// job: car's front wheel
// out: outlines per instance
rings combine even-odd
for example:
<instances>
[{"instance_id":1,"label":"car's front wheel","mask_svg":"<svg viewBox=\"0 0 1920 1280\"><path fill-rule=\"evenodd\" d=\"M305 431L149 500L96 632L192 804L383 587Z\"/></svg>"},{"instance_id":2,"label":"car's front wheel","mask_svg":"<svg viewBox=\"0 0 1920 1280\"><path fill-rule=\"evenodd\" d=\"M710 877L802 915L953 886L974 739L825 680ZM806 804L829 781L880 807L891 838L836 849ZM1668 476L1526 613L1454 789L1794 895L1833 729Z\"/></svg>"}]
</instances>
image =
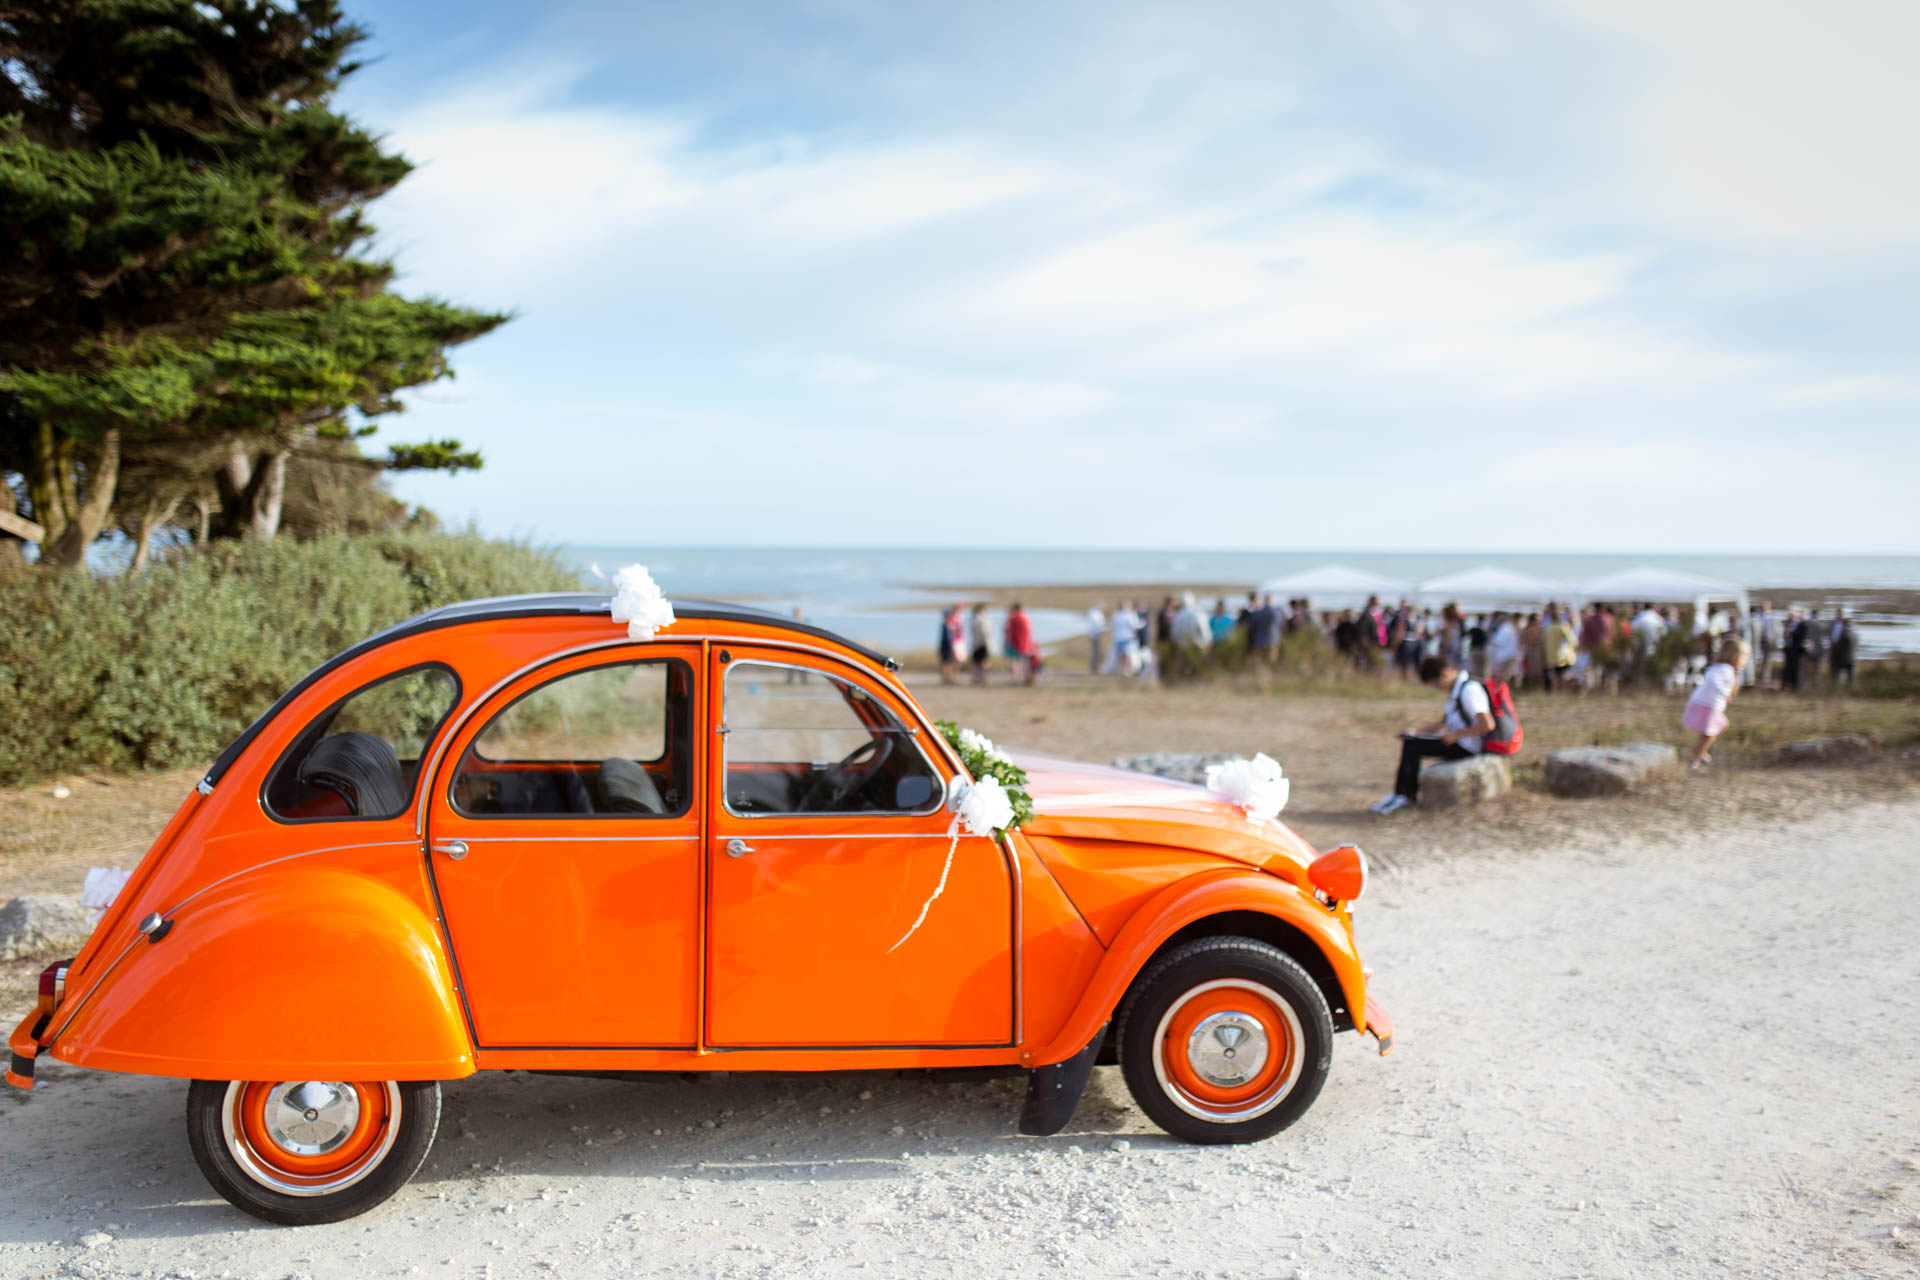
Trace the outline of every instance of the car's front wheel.
<instances>
[{"instance_id":1,"label":"car's front wheel","mask_svg":"<svg viewBox=\"0 0 1920 1280\"><path fill-rule=\"evenodd\" d=\"M194 1080L188 1093L187 1120L190 1145L197 1163L216 1191L236 1207L265 1220L287 1226L334 1222L362 1213L393 1195L421 1165L437 1132L441 1091L435 1081L399 1082L290 1081L258 1082Z\"/></svg>"},{"instance_id":2,"label":"car's front wheel","mask_svg":"<svg viewBox=\"0 0 1920 1280\"><path fill-rule=\"evenodd\" d=\"M1187 942L1155 960L1139 979L1122 1012L1117 1035L1122 1071L1135 1101L1152 1120L1171 1135L1194 1143L1240 1143L1261 1140L1291 1124L1313 1104L1329 1072L1332 1031L1330 1009L1318 986L1297 962L1270 944L1239 937L1211 937Z\"/></svg>"}]
</instances>

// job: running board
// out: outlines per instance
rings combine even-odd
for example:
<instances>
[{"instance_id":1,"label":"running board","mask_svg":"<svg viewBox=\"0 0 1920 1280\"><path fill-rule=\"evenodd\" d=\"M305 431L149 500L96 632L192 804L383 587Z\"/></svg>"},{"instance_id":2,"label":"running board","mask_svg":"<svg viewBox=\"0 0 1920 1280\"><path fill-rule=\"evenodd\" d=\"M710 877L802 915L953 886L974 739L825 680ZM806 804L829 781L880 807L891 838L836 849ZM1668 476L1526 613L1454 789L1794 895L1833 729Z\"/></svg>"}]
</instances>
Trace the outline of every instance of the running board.
<instances>
[{"instance_id":1,"label":"running board","mask_svg":"<svg viewBox=\"0 0 1920 1280\"><path fill-rule=\"evenodd\" d=\"M1103 1023L1086 1045L1072 1057L1062 1062L1041 1067L1031 1072L1028 1094L1019 1120L1018 1131L1021 1135L1041 1137L1057 1134L1070 1122L1085 1088L1106 1035L1108 1025Z\"/></svg>"}]
</instances>

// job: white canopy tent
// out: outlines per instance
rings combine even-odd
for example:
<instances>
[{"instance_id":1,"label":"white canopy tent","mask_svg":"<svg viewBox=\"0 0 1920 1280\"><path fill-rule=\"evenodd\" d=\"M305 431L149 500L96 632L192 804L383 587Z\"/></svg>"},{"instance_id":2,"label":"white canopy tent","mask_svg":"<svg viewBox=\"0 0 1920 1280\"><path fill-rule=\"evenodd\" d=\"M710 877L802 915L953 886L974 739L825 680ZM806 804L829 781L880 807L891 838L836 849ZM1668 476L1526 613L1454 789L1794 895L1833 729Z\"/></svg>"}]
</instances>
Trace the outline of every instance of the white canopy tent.
<instances>
[{"instance_id":1,"label":"white canopy tent","mask_svg":"<svg viewBox=\"0 0 1920 1280\"><path fill-rule=\"evenodd\" d=\"M1738 584L1674 570L1649 567L1642 567L1606 574L1581 584L1577 591L1581 600L1617 603L1653 602L1693 605L1696 619L1704 621L1712 604L1729 603L1736 606L1744 623L1750 613L1748 591Z\"/></svg>"},{"instance_id":2,"label":"white canopy tent","mask_svg":"<svg viewBox=\"0 0 1920 1280\"><path fill-rule=\"evenodd\" d=\"M1282 605L1289 599L1306 598L1315 611L1363 608L1369 597L1377 596L1383 605L1389 605L1411 592L1409 583L1341 565L1328 565L1267 581L1259 586L1261 593L1270 594Z\"/></svg>"},{"instance_id":3,"label":"white canopy tent","mask_svg":"<svg viewBox=\"0 0 1920 1280\"><path fill-rule=\"evenodd\" d=\"M1454 602L1467 612L1477 613L1492 610L1540 611L1549 602L1568 599L1572 593L1566 586L1522 573L1490 566L1481 567L1448 575L1420 584L1415 593L1422 604L1435 607Z\"/></svg>"}]
</instances>

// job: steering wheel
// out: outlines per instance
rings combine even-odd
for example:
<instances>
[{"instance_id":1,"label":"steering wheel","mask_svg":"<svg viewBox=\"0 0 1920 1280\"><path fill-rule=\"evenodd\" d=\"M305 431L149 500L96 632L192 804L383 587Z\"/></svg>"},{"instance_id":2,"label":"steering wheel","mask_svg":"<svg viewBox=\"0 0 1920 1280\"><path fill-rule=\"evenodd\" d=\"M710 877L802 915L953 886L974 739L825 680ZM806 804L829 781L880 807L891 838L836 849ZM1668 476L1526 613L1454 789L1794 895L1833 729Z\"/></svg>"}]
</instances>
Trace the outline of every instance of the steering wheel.
<instances>
[{"instance_id":1,"label":"steering wheel","mask_svg":"<svg viewBox=\"0 0 1920 1280\"><path fill-rule=\"evenodd\" d=\"M874 736L821 773L807 790L796 810L802 813L835 811L892 755L895 744L891 734Z\"/></svg>"}]
</instances>

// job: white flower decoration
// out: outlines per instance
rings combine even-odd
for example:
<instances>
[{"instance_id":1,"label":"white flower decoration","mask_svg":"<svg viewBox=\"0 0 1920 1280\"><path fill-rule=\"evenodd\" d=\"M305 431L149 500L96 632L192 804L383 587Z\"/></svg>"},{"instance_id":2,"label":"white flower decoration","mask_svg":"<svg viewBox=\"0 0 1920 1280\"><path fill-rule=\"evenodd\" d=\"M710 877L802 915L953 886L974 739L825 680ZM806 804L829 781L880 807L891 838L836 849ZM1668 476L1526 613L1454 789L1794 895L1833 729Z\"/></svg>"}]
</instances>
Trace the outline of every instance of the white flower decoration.
<instances>
[{"instance_id":1,"label":"white flower decoration","mask_svg":"<svg viewBox=\"0 0 1920 1280\"><path fill-rule=\"evenodd\" d=\"M963 823L971 835L992 837L995 832L1006 828L1013 821L1013 807L1001 783L995 778L987 777L972 783L956 785L948 798L948 808L957 815L956 823Z\"/></svg>"},{"instance_id":2,"label":"white flower decoration","mask_svg":"<svg viewBox=\"0 0 1920 1280\"><path fill-rule=\"evenodd\" d=\"M1262 752L1251 759L1239 758L1206 767L1206 787L1229 803L1241 808L1250 819L1271 819L1288 803L1290 785L1277 762Z\"/></svg>"},{"instance_id":3,"label":"white flower decoration","mask_svg":"<svg viewBox=\"0 0 1920 1280\"><path fill-rule=\"evenodd\" d=\"M967 728L961 728L958 735L960 746L964 751L977 753L992 762L1011 764L1011 758L988 738L974 730Z\"/></svg>"},{"instance_id":4,"label":"white flower decoration","mask_svg":"<svg viewBox=\"0 0 1920 1280\"><path fill-rule=\"evenodd\" d=\"M610 616L615 623L627 623L630 638L640 642L650 641L656 632L672 625L676 621L672 607L642 564L632 564L618 571L613 578L614 591Z\"/></svg>"}]
</instances>

